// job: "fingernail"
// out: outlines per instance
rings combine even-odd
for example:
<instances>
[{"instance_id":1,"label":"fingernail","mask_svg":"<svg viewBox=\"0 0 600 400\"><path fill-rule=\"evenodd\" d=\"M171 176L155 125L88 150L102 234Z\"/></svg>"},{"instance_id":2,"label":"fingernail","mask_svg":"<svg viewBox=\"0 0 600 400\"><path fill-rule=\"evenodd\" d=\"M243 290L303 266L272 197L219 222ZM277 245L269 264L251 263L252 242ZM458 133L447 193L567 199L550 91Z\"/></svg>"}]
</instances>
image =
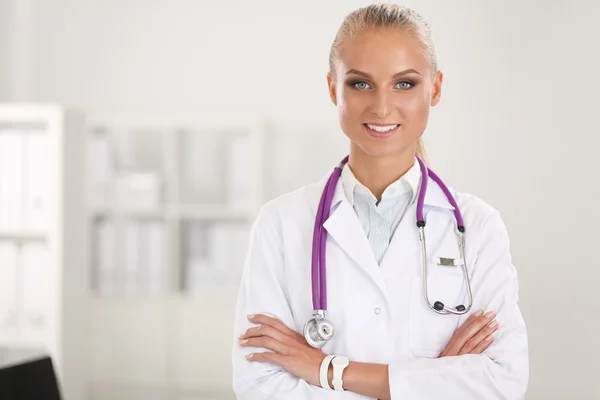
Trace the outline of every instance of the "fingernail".
<instances>
[{"instance_id":1,"label":"fingernail","mask_svg":"<svg viewBox=\"0 0 600 400\"><path fill-rule=\"evenodd\" d=\"M498 323L495 319L493 322L489 324L490 329L491 328L495 328L498 324Z\"/></svg>"},{"instance_id":2,"label":"fingernail","mask_svg":"<svg viewBox=\"0 0 600 400\"><path fill-rule=\"evenodd\" d=\"M247 343L248 341L248 339L242 339L244 340L240 340L239 343L243 345Z\"/></svg>"},{"instance_id":3,"label":"fingernail","mask_svg":"<svg viewBox=\"0 0 600 400\"><path fill-rule=\"evenodd\" d=\"M483 311L482 310L478 310L474 315L476 317L478 317L482 315L483 313Z\"/></svg>"},{"instance_id":4,"label":"fingernail","mask_svg":"<svg viewBox=\"0 0 600 400\"><path fill-rule=\"evenodd\" d=\"M493 334L489 335L485 340L487 342L491 341L493 338Z\"/></svg>"},{"instance_id":5,"label":"fingernail","mask_svg":"<svg viewBox=\"0 0 600 400\"><path fill-rule=\"evenodd\" d=\"M250 320L253 319L255 316L255 314L250 314L246 317Z\"/></svg>"},{"instance_id":6,"label":"fingernail","mask_svg":"<svg viewBox=\"0 0 600 400\"><path fill-rule=\"evenodd\" d=\"M251 360L253 356L253 354L248 354L248 356L247 354L245 358L248 360Z\"/></svg>"},{"instance_id":7,"label":"fingernail","mask_svg":"<svg viewBox=\"0 0 600 400\"><path fill-rule=\"evenodd\" d=\"M490 318L494 316L494 312L493 311L489 311L489 312L485 314L486 319L487 318Z\"/></svg>"}]
</instances>

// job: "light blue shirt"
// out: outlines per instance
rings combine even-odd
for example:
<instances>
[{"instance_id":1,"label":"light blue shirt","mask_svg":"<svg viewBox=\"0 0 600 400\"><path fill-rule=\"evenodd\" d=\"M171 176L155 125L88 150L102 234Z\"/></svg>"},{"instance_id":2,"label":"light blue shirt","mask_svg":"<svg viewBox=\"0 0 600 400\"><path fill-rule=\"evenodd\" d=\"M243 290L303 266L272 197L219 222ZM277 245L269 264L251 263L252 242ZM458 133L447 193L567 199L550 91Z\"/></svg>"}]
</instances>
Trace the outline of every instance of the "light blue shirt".
<instances>
[{"instance_id":1,"label":"light blue shirt","mask_svg":"<svg viewBox=\"0 0 600 400\"><path fill-rule=\"evenodd\" d=\"M421 173L419 163L415 160L414 165L400 178L391 184L384 190L380 203L376 205L377 199L368 188L358 181L348 164L343 167L341 179L345 195L355 211L364 229L373 250L376 259L379 265L407 208L417 199Z\"/></svg>"}]
</instances>

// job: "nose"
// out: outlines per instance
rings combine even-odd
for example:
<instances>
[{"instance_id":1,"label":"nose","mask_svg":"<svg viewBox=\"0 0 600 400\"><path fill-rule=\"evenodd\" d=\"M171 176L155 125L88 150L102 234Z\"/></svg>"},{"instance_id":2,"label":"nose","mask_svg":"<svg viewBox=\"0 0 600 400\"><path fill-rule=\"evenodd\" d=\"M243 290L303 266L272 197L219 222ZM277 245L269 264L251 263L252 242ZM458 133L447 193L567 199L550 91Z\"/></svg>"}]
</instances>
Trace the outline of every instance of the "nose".
<instances>
[{"instance_id":1,"label":"nose","mask_svg":"<svg viewBox=\"0 0 600 400\"><path fill-rule=\"evenodd\" d=\"M384 119L390 114L392 107L390 103L391 99L389 95L383 90L375 93L373 101L370 108L370 112L376 115L380 119Z\"/></svg>"}]
</instances>

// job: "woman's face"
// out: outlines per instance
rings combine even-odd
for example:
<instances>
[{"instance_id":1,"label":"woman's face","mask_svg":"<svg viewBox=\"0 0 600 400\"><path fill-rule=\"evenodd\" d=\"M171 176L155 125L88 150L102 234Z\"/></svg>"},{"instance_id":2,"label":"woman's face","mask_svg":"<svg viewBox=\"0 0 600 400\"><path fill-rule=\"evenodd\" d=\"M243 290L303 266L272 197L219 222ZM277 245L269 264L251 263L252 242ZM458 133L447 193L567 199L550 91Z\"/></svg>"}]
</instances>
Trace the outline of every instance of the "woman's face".
<instances>
[{"instance_id":1,"label":"woman's face","mask_svg":"<svg viewBox=\"0 0 600 400\"><path fill-rule=\"evenodd\" d=\"M423 45L416 36L397 30L389 29L365 32L352 39L345 42L340 50L334 74L327 77L331 98L338 109L341 128L349 138L354 146L369 156L395 156L410 148L412 152L417 141L424 131L427 125L430 107L437 104L441 95L442 73L438 72L433 80L431 66L423 51Z\"/></svg>"}]
</instances>

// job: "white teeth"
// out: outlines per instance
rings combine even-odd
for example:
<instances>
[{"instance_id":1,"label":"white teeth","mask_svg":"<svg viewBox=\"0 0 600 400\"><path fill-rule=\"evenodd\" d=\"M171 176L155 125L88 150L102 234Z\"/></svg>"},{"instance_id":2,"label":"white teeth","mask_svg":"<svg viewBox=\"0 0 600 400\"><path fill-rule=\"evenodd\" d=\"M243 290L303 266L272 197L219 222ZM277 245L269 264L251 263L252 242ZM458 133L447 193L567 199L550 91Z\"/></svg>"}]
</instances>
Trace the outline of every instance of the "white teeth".
<instances>
[{"instance_id":1,"label":"white teeth","mask_svg":"<svg viewBox=\"0 0 600 400\"><path fill-rule=\"evenodd\" d=\"M367 124L366 124L369 128L377 132L387 132L396 128L398 125L378 126Z\"/></svg>"}]
</instances>

